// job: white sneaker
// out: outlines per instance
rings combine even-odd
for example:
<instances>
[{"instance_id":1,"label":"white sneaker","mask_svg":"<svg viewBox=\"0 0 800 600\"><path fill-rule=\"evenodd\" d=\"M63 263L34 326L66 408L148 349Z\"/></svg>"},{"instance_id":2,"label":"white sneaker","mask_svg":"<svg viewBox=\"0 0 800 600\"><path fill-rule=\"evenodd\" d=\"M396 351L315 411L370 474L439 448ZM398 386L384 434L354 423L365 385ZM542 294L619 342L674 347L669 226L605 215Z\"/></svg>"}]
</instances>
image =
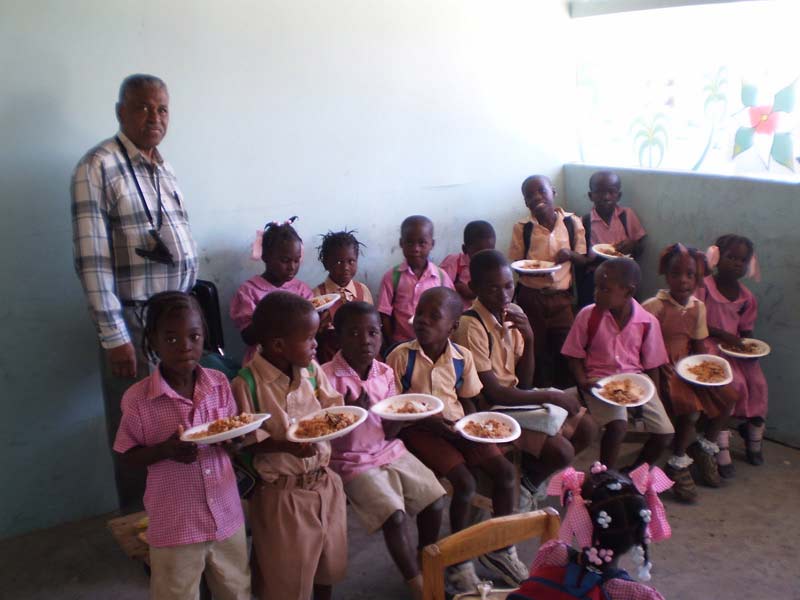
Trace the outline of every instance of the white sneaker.
<instances>
[{"instance_id":1,"label":"white sneaker","mask_svg":"<svg viewBox=\"0 0 800 600\"><path fill-rule=\"evenodd\" d=\"M506 549L498 550L482 555L479 559L480 563L485 567L498 575L508 584L516 587L529 576L529 569L519 560L515 546L512 546Z\"/></svg>"},{"instance_id":2,"label":"white sneaker","mask_svg":"<svg viewBox=\"0 0 800 600\"><path fill-rule=\"evenodd\" d=\"M474 565L472 561L466 561L466 562L448 567L445 572L445 586L447 593L453 595L463 593L470 593L476 591L476 586L480 581L476 574Z\"/></svg>"}]
</instances>

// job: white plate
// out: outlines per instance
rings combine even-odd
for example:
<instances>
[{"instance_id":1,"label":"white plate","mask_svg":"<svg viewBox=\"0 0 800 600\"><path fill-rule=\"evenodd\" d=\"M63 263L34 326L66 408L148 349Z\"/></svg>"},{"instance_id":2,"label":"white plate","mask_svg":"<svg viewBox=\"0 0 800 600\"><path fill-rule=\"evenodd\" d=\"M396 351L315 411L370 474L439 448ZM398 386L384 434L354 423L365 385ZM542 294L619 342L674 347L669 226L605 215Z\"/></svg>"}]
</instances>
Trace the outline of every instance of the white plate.
<instances>
[{"instance_id":1,"label":"white plate","mask_svg":"<svg viewBox=\"0 0 800 600\"><path fill-rule=\"evenodd\" d=\"M510 266L514 270L522 274L528 274L539 275L552 273L559 270L562 266L561 264L555 264L549 261L537 261L537 262L551 266L533 269L525 267L525 264L535 259L526 259L512 262Z\"/></svg>"},{"instance_id":2,"label":"white plate","mask_svg":"<svg viewBox=\"0 0 800 600\"><path fill-rule=\"evenodd\" d=\"M465 416L455 423L455 428L461 436L471 441L482 443L507 443L516 440L521 434L521 428L518 422L504 413L487 411L488 412L478 412ZM509 436L502 438L484 438L471 435L465 432L464 428L468 423L473 422L481 423L491 419L500 421L510 427L512 432Z\"/></svg>"},{"instance_id":3,"label":"white plate","mask_svg":"<svg viewBox=\"0 0 800 600\"><path fill-rule=\"evenodd\" d=\"M302 443L315 443L335 439L347 435L367 419L368 413L365 409L357 406L347 406L338 406L320 410L308 415L291 425L287 431L287 439L293 442ZM357 420L351 425L345 428L335 432L313 438L305 438L297 437L295 433L300 423L326 412L335 413L348 413L357 415Z\"/></svg>"},{"instance_id":4,"label":"white plate","mask_svg":"<svg viewBox=\"0 0 800 600\"><path fill-rule=\"evenodd\" d=\"M384 420L395 421L412 421L426 418L439 413L444 409L444 403L440 399L432 395L411 393L413 394L407 394L399 395L387 398L373 405L370 410ZM395 412L390 408L402 406L407 401L411 401L426 408L425 412L413 413L399 413Z\"/></svg>"},{"instance_id":5,"label":"white plate","mask_svg":"<svg viewBox=\"0 0 800 600\"><path fill-rule=\"evenodd\" d=\"M259 428L263 422L272 416L268 413L257 413L252 416L256 418L249 424L220 433L205 437L192 439L188 436L207 430L211 423L202 424L185 430L181 438L182 441L191 442L203 445L216 443L232 439L252 432Z\"/></svg>"},{"instance_id":6,"label":"white plate","mask_svg":"<svg viewBox=\"0 0 800 600\"><path fill-rule=\"evenodd\" d=\"M595 387L592 388L592 394L598 399L606 403L616 407L631 408L643 405L649 401L653 396L655 392L655 387L651 379L645 375L632 373L626 374L619 374L608 376L598 381ZM637 402L629 404L620 404L603 396L600 392L603 386L611 381L629 379L644 390L644 396Z\"/></svg>"},{"instance_id":7,"label":"white plate","mask_svg":"<svg viewBox=\"0 0 800 600\"><path fill-rule=\"evenodd\" d=\"M313 297L311 300L313 305L314 300L326 301L319 306L315 306L315 310L318 312L322 312L330 308L334 305L340 300L341 295L334 293Z\"/></svg>"},{"instance_id":8,"label":"white plate","mask_svg":"<svg viewBox=\"0 0 800 600\"><path fill-rule=\"evenodd\" d=\"M770 346L765 342L752 338L742 338L741 343L754 343L760 346L759 352L751 354L730 350L726 348L721 344L718 345L721 352L729 356L739 358L752 359L764 357L770 354L771 350Z\"/></svg>"},{"instance_id":9,"label":"white plate","mask_svg":"<svg viewBox=\"0 0 800 600\"><path fill-rule=\"evenodd\" d=\"M730 364L724 358L708 354L700 354L688 356L678 362L675 367L676 371L680 377L689 382L696 385L716 387L729 384L733 380ZM687 370L690 368L705 361L714 362L723 366L727 375L723 381L711 383L698 381L696 377Z\"/></svg>"},{"instance_id":10,"label":"white plate","mask_svg":"<svg viewBox=\"0 0 800 600\"><path fill-rule=\"evenodd\" d=\"M630 258L630 255L624 254L619 256L609 253L615 251L613 244L594 244L591 249L594 253L602 257L607 259L622 258Z\"/></svg>"}]
</instances>

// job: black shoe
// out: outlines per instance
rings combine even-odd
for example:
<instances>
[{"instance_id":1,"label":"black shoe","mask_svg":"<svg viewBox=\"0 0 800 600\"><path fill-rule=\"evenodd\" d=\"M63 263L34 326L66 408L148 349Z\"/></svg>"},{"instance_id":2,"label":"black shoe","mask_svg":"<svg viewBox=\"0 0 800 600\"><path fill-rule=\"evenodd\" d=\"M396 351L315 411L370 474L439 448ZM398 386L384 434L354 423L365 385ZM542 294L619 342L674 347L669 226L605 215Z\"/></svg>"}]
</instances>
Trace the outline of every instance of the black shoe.
<instances>
[{"instance_id":1,"label":"black shoe","mask_svg":"<svg viewBox=\"0 0 800 600\"><path fill-rule=\"evenodd\" d=\"M733 463L730 463L726 465L718 465L718 469L720 477L724 479L731 479L735 477L735 468Z\"/></svg>"},{"instance_id":2,"label":"black shoe","mask_svg":"<svg viewBox=\"0 0 800 600\"><path fill-rule=\"evenodd\" d=\"M737 428L739 433L744 440L747 461L754 466L759 466L763 465L764 461L762 449L755 450L751 450L750 446L750 442L748 434L748 426L747 422L743 422Z\"/></svg>"}]
</instances>

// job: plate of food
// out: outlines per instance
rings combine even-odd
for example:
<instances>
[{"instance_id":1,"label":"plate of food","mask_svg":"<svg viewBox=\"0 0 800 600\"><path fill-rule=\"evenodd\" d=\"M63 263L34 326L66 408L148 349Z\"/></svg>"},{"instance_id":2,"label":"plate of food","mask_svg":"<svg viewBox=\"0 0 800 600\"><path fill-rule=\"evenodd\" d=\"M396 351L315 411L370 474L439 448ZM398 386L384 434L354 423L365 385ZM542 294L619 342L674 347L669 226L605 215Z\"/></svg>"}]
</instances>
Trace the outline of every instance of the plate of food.
<instances>
[{"instance_id":1,"label":"plate of food","mask_svg":"<svg viewBox=\"0 0 800 600\"><path fill-rule=\"evenodd\" d=\"M315 443L334 439L347 435L366 420L368 412L361 407L347 405L326 408L306 416L292 424L287 431L287 439L293 442L302 443Z\"/></svg>"},{"instance_id":2,"label":"plate of food","mask_svg":"<svg viewBox=\"0 0 800 600\"><path fill-rule=\"evenodd\" d=\"M370 410L384 420L395 421L410 421L422 419L438 414L444 409L444 402L433 395L412 393L399 395L387 398L373 405Z\"/></svg>"},{"instance_id":3,"label":"plate of food","mask_svg":"<svg viewBox=\"0 0 800 600\"><path fill-rule=\"evenodd\" d=\"M720 386L728 384L733 380L732 371L729 363L724 358L708 354L700 354L685 357L676 364L675 368L679 376L690 383L706 386Z\"/></svg>"},{"instance_id":4,"label":"plate of food","mask_svg":"<svg viewBox=\"0 0 800 600\"><path fill-rule=\"evenodd\" d=\"M329 309L339 301L341 297L339 294L333 293L312 297L310 301L318 313Z\"/></svg>"},{"instance_id":5,"label":"plate of food","mask_svg":"<svg viewBox=\"0 0 800 600\"><path fill-rule=\"evenodd\" d=\"M525 259L512 262L510 266L514 270L522 274L528 274L539 275L552 273L560 269L563 266L560 264L556 264L550 261L542 260Z\"/></svg>"},{"instance_id":6,"label":"plate of food","mask_svg":"<svg viewBox=\"0 0 800 600\"><path fill-rule=\"evenodd\" d=\"M771 350L770 346L765 342L751 338L742 338L738 345L730 345L723 343L719 343L719 348L724 354L738 358L759 358L764 357L770 354Z\"/></svg>"},{"instance_id":7,"label":"plate of food","mask_svg":"<svg viewBox=\"0 0 800 600\"><path fill-rule=\"evenodd\" d=\"M455 429L465 438L471 441L485 443L507 443L516 440L521 434L521 428L518 422L509 416L499 412L478 412L465 416L455 423Z\"/></svg>"},{"instance_id":8,"label":"plate of food","mask_svg":"<svg viewBox=\"0 0 800 600\"><path fill-rule=\"evenodd\" d=\"M259 428L271 415L267 413L242 413L238 415L223 418L185 430L181 436L181 440L201 444L211 444L229 440L252 432Z\"/></svg>"},{"instance_id":9,"label":"plate of food","mask_svg":"<svg viewBox=\"0 0 800 600\"><path fill-rule=\"evenodd\" d=\"M620 258L630 258L630 255L624 254L620 252L615 248L613 244L604 244L602 243L593 245L591 249L597 255L607 259Z\"/></svg>"},{"instance_id":10,"label":"plate of food","mask_svg":"<svg viewBox=\"0 0 800 600\"><path fill-rule=\"evenodd\" d=\"M592 394L600 400L608 404L630 408L640 406L648 402L653 396L656 388L650 378L641 374L629 373L627 374L619 374L606 377L597 382L596 386L592 388Z\"/></svg>"}]
</instances>

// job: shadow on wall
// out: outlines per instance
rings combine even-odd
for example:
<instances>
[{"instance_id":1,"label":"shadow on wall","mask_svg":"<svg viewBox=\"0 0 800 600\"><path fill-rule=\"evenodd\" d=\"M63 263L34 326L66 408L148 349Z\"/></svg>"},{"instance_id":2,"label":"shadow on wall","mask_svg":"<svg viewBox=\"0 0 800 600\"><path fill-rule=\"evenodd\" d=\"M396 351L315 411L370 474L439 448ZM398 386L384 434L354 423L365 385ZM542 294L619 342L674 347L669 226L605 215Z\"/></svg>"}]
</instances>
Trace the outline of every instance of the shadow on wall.
<instances>
[{"instance_id":1,"label":"shadow on wall","mask_svg":"<svg viewBox=\"0 0 800 600\"><path fill-rule=\"evenodd\" d=\"M34 94L5 97L0 114L0 128L4 133L4 143L0 149L0 180L4 181L0 195L5 216L0 223L0 278L4 282L2 296L2 352L0 356L0 382L4 391L4 417L0 422L0 435L3 442L0 464L8 482L14 482L13 493L3 493L0 515L0 537L116 508L116 497L106 439L97 364L97 345L82 292L72 265L69 183L72 170L80 156L73 148L76 135L63 115L57 98Z\"/></svg>"}]
</instances>

